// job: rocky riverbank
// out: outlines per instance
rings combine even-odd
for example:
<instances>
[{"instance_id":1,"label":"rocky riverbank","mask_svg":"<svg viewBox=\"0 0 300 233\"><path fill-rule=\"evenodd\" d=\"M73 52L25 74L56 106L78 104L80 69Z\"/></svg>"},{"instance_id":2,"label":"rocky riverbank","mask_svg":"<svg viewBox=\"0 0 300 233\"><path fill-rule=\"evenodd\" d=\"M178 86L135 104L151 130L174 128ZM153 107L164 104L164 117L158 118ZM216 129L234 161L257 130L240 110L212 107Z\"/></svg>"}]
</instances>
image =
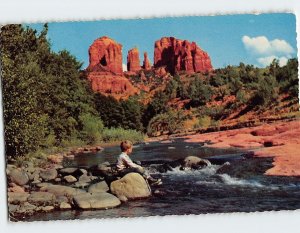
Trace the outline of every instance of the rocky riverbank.
<instances>
[{"instance_id":1,"label":"rocky riverbank","mask_svg":"<svg viewBox=\"0 0 300 233\"><path fill-rule=\"evenodd\" d=\"M143 198L151 196L151 189L142 176L136 173L130 173L121 178L121 177L114 176L114 172L110 164L106 162L90 169L85 169L73 167L64 167L60 164L50 163L44 168L34 166L33 162L24 162L24 166L18 168L14 165L8 164L6 169L8 184L8 206L10 219L15 220L24 218L29 215L39 212L45 212L55 210L62 210L79 209L83 210L90 209L105 209L117 207L123 202L130 200Z\"/></svg>"},{"instance_id":2,"label":"rocky riverbank","mask_svg":"<svg viewBox=\"0 0 300 233\"><path fill-rule=\"evenodd\" d=\"M300 123L299 119L294 121L280 122L269 124L264 124L260 126L209 133L184 136L185 142L197 142L205 143L206 147L226 148L233 147L246 149L253 152L254 156L261 157L273 157L274 160L273 165L275 165L264 173L267 175L290 176L300 176Z\"/></svg>"}]
</instances>

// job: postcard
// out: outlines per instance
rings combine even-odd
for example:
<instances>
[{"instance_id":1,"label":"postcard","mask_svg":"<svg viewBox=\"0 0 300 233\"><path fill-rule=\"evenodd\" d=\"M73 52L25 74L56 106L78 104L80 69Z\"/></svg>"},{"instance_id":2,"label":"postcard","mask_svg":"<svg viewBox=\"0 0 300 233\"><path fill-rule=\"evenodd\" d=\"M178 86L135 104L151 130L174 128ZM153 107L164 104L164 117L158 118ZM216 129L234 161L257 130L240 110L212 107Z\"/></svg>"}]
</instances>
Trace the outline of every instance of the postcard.
<instances>
[{"instance_id":1,"label":"postcard","mask_svg":"<svg viewBox=\"0 0 300 233\"><path fill-rule=\"evenodd\" d=\"M296 16L291 13L268 13L264 14L249 14L175 17L24 24L10 24L2 26L0 34L1 45L0 50L7 185L9 220L15 222L82 219L90 219L224 213L237 213L300 209L300 131L298 62L296 36Z\"/></svg>"}]
</instances>

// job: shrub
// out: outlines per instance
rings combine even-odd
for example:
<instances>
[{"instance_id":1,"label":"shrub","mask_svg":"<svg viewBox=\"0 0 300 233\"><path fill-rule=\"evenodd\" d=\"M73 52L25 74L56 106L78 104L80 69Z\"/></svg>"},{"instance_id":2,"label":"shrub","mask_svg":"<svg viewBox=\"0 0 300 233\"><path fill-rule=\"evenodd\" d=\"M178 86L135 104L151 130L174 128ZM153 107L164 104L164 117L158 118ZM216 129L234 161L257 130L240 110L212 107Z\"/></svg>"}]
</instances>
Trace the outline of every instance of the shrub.
<instances>
[{"instance_id":1,"label":"shrub","mask_svg":"<svg viewBox=\"0 0 300 233\"><path fill-rule=\"evenodd\" d=\"M109 128L111 129L105 128L102 133L102 140L105 142L114 142L126 140L129 140L135 143L136 142L141 142L144 140L144 136L142 133L135 130L126 130L122 128Z\"/></svg>"},{"instance_id":2,"label":"shrub","mask_svg":"<svg viewBox=\"0 0 300 233\"><path fill-rule=\"evenodd\" d=\"M211 123L212 121L210 116L204 116L199 118L198 117L198 122L195 126L195 128L207 129L207 128L211 126Z\"/></svg>"},{"instance_id":3,"label":"shrub","mask_svg":"<svg viewBox=\"0 0 300 233\"><path fill-rule=\"evenodd\" d=\"M156 116L151 119L147 128L147 134L150 136L154 136L159 135L165 132L169 133L170 134L174 133L177 131L182 129L184 124L184 121L188 119L188 116L186 115L181 111L176 112L174 111L168 111L168 112L161 114L156 115Z\"/></svg>"},{"instance_id":4,"label":"shrub","mask_svg":"<svg viewBox=\"0 0 300 233\"><path fill-rule=\"evenodd\" d=\"M81 138L89 144L92 144L97 142L101 140L101 134L104 128L103 124L100 118L92 115L90 114L83 114L85 115L81 115L79 118L82 124Z\"/></svg>"}]
</instances>

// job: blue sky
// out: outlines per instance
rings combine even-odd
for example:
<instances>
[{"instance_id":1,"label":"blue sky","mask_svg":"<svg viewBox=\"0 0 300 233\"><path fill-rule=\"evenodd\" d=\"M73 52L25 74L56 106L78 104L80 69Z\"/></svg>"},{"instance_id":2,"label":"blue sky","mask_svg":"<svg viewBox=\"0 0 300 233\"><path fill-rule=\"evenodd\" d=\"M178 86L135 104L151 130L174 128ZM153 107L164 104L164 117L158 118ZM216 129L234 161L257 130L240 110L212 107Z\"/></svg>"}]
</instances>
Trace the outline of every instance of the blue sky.
<instances>
[{"instance_id":1,"label":"blue sky","mask_svg":"<svg viewBox=\"0 0 300 233\"><path fill-rule=\"evenodd\" d=\"M94 40L105 35L113 39L123 45L123 63L126 64L127 51L135 46L139 49L141 62L143 57L143 52L147 51L151 62L153 64L154 42L164 36L172 36L177 38L196 42L202 49L209 53L214 68L224 67L228 65L237 65L241 62L255 65L261 67L268 65L270 61L276 58L280 60L280 64L284 65L289 57L297 57L296 36L296 19L293 14L281 13L276 14L244 15L176 17L146 19L110 20L79 22L49 23L49 29L48 36L51 42L52 50L56 52L65 49L69 51L80 61L84 63L83 68L88 67L88 49ZM44 24L30 24L28 25L40 31Z\"/></svg>"}]
</instances>

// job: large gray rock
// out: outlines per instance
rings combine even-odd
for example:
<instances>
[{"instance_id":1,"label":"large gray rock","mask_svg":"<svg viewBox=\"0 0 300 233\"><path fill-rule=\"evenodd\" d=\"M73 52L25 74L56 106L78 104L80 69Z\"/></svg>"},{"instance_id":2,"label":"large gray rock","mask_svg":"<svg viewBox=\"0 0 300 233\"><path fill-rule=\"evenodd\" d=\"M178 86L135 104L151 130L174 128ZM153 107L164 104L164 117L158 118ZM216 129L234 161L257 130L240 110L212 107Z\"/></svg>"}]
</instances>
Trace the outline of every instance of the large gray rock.
<instances>
[{"instance_id":1,"label":"large gray rock","mask_svg":"<svg viewBox=\"0 0 300 233\"><path fill-rule=\"evenodd\" d=\"M151 196L151 190L148 184L145 180L140 174L136 173L129 173L122 178L118 180L114 181L110 184L110 189L112 193L116 195L119 199L124 200L143 198Z\"/></svg>"},{"instance_id":2,"label":"large gray rock","mask_svg":"<svg viewBox=\"0 0 300 233\"><path fill-rule=\"evenodd\" d=\"M29 193L23 192L25 193L18 193L12 192L8 192L8 203L14 204L18 204L26 202L29 196Z\"/></svg>"},{"instance_id":3,"label":"large gray rock","mask_svg":"<svg viewBox=\"0 0 300 233\"><path fill-rule=\"evenodd\" d=\"M43 205L43 206L47 205L51 205L54 204L55 200L55 195L53 193L41 192L32 192L28 198L28 202L35 205L39 206Z\"/></svg>"},{"instance_id":4,"label":"large gray rock","mask_svg":"<svg viewBox=\"0 0 300 233\"><path fill-rule=\"evenodd\" d=\"M194 156L189 156L185 158L182 165L183 168L187 168L198 169L203 167L210 166L211 164L208 160L204 159Z\"/></svg>"},{"instance_id":5,"label":"large gray rock","mask_svg":"<svg viewBox=\"0 0 300 233\"><path fill-rule=\"evenodd\" d=\"M9 176L8 177L10 178L11 182L21 186L26 185L29 181L29 177L27 173L22 169L13 169L9 172Z\"/></svg>"},{"instance_id":6,"label":"large gray rock","mask_svg":"<svg viewBox=\"0 0 300 233\"><path fill-rule=\"evenodd\" d=\"M70 187L61 185L48 185L43 187L39 190L47 192L52 193L56 196L64 196L72 198L76 195L79 194L85 193L87 192L83 190Z\"/></svg>"},{"instance_id":7,"label":"large gray rock","mask_svg":"<svg viewBox=\"0 0 300 233\"><path fill-rule=\"evenodd\" d=\"M58 174L56 169L52 168L53 169L46 169L41 171L40 174L39 174L42 179L46 181L54 180L57 176Z\"/></svg>"},{"instance_id":8,"label":"large gray rock","mask_svg":"<svg viewBox=\"0 0 300 233\"><path fill-rule=\"evenodd\" d=\"M91 185L88 189L89 194L90 193L94 193L105 192L109 191L109 188L106 182L105 181L101 181L101 182Z\"/></svg>"},{"instance_id":9,"label":"large gray rock","mask_svg":"<svg viewBox=\"0 0 300 233\"><path fill-rule=\"evenodd\" d=\"M74 196L73 200L75 205L77 206L81 209L106 209L115 207L121 204L120 200L118 198L111 194L102 192L103 193L87 193L81 194Z\"/></svg>"}]
</instances>

